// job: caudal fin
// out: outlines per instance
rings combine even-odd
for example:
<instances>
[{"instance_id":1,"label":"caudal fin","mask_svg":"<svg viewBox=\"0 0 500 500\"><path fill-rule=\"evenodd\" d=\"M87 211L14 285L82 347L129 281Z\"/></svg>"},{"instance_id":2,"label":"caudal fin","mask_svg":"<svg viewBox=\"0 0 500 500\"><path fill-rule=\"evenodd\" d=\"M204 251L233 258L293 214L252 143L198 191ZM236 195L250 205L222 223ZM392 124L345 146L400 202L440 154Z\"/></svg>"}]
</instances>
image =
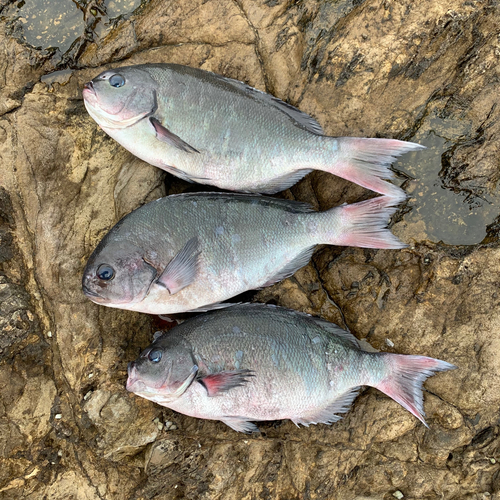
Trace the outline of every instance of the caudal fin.
<instances>
[{"instance_id":1,"label":"caudal fin","mask_svg":"<svg viewBox=\"0 0 500 500\"><path fill-rule=\"evenodd\" d=\"M338 245L385 249L398 249L405 248L407 245L401 241L387 229L387 225L392 214L396 211L398 200L387 196L383 196L348 205L345 205L331 209L332 215L340 216L340 231L332 231L331 235L326 234L326 241L320 241L323 243L328 243Z\"/></svg>"},{"instance_id":2,"label":"caudal fin","mask_svg":"<svg viewBox=\"0 0 500 500\"><path fill-rule=\"evenodd\" d=\"M428 357L412 355L384 354L391 369L388 376L379 383L374 386L397 402L409 411L423 423L427 427L424 416L422 386L426 379L437 372L451 370L458 367L447 362Z\"/></svg>"},{"instance_id":3,"label":"caudal fin","mask_svg":"<svg viewBox=\"0 0 500 500\"><path fill-rule=\"evenodd\" d=\"M395 198L401 202L407 197L402 189L384 180L394 178L394 173L388 168L399 156L408 152L426 148L418 144L391 139L359 138L343 137L338 139L338 161L332 169L332 173L378 193Z\"/></svg>"}]
</instances>

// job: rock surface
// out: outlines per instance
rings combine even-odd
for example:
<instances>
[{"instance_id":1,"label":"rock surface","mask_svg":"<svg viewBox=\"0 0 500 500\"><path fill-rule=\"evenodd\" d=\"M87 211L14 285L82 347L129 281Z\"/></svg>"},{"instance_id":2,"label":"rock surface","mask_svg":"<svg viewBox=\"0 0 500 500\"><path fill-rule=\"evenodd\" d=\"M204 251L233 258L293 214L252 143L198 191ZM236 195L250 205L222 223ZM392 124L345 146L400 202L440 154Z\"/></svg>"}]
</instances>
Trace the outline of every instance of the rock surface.
<instances>
[{"instance_id":1,"label":"rock surface","mask_svg":"<svg viewBox=\"0 0 500 500\"><path fill-rule=\"evenodd\" d=\"M376 136L409 139L432 126L430 115L467 124L466 130L438 159L440 184L459 195L498 200L500 12L494 1L282 0L150 0L131 16L120 20L104 39L82 39L56 68L54 58L19 41L5 23L0 24L0 494L0 499L282 499L394 499L500 499L500 255L498 219L489 226L482 244L455 247L427 240L425 217L407 222L404 209L394 220L393 231L411 245L403 251L381 251L324 247L317 251L310 264L285 281L255 294L254 300L271 302L321 316L351 330L380 350L433 356L455 363L460 369L433 377L426 384L425 406L430 430L423 426L406 411L374 389L364 390L342 422L297 429L291 422L261 423L261 436L238 435L220 422L196 420L165 409L125 392L126 366L151 339L152 320L149 316L97 306L84 298L79 285L84 263L97 242L119 218L139 205L167 193L203 188L179 181L133 157L101 131L83 109L81 85L109 65L169 61L211 70L270 92L316 117L329 135ZM282 196L309 202L321 209L370 196L364 189L324 173L313 173ZM63 84L45 85L40 77L64 66L73 70ZM410 191L413 181L398 178Z\"/></svg>"}]
</instances>

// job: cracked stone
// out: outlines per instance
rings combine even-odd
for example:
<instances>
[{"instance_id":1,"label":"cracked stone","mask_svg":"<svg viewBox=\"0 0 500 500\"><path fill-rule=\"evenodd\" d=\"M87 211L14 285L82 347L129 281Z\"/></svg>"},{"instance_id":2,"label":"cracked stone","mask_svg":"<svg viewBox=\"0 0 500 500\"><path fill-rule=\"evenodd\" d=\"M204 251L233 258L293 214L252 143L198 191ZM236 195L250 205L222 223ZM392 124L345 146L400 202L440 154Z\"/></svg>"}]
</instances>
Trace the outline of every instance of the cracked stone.
<instances>
[{"instance_id":1,"label":"cracked stone","mask_svg":"<svg viewBox=\"0 0 500 500\"><path fill-rule=\"evenodd\" d=\"M240 498L389 499L398 491L406 498L497 498L500 493L498 466L500 389L500 259L498 219L489 223L483 243L471 245L447 245L427 239L429 223L411 202L392 218L392 231L412 245L400 252L328 247L318 248L309 264L283 282L250 295L251 300L273 303L318 315L344 327L379 350L437 357L457 364L458 370L429 378L424 398L429 430L407 412L375 389L364 389L345 418L334 425L297 428L289 421L259 423L261 435L241 436L220 423L182 416L125 392L127 365L151 341L155 323L146 315L97 306L85 299L80 288L81 272L91 251L111 226L132 209L167 193L203 190L203 186L189 185L133 157L99 129L85 111L81 95L82 85L105 68L128 64L172 62L208 69L270 92L316 117L329 135L411 138L428 123L431 112L463 124L461 135L440 158L438 184L458 196L498 198L498 40L500 13L494 2L429 1L300 1L198 0L194 2L150 0L134 14L117 20L103 39L84 41L62 62L14 39L5 23L0 24L0 154L2 169L0 180L0 498L164 499L191 498L231 500ZM304 201L320 210L365 199L373 195L360 187L322 172L315 172L279 196ZM41 78L63 68L72 71L48 86ZM411 192L413 180L399 175L396 180ZM404 218L410 209L420 217L413 225Z\"/></svg>"}]
</instances>

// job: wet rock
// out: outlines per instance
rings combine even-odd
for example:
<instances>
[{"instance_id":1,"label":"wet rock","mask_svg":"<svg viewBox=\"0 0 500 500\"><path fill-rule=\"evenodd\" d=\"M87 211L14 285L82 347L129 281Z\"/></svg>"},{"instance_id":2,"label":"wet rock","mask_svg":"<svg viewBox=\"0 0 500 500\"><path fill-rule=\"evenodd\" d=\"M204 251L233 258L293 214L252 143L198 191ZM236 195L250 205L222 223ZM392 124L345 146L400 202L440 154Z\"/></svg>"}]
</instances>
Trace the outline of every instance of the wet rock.
<instances>
[{"instance_id":1,"label":"wet rock","mask_svg":"<svg viewBox=\"0 0 500 500\"><path fill-rule=\"evenodd\" d=\"M117 461L130 455L134 455L148 444L156 439L159 433L158 427L151 418L150 405L136 404L132 397L125 392L122 387L113 387L107 390L99 389L91 394L84 404L84 408L90 420L102 431L97 441L97 446L101 448L105 457ZM130 421L134 422L133 426L128 425Z\"/></svg>"},{"instance_id":2,"label":"wet rock","mask_svg":"<svg viewBox=\"0 0 500 500\"><path fill-rule=\"evenodd\" d=\"M7 282L6 276L0 276L0 329L1 333L0 342L0 354L6 348L11 346L25 339L33 329L34 314L30 309L29 295L22 286Z\"/></svg>"},{"instance_id":3,"label":"wet rock","mask_svg":"<svg viewBox=\"0 0 500 500\"><path fill-rule=\"evenodd\" d=\"M412 199L394 218L392 230L411 245L401 252L322 247L308 265L283 282L258 292L252 299L298 309L333 321L383 351L428 355L455 363L459 369L432 377L426 384L425 405L429 430L388 397L373 389L364 389L347 415L338 424L297 429L291 422L260 423L261 435L240 436L219 422L196 420L163 408L125 392L126 366L151 339L151 317L102 307L86 301L80 290L81 271L91 251L110 227L132 209L163 194L196 189L135 158L102 132L85 111L81 97L82 84L110 65L169 61L208 69L272 92L316 117L329 135L425 138L452 124L454 133L442 137L435 178L425 180L425 187L465 198L471 206L498 204L498 73L500 14L494 2L298 1L257 2L240 0L181 2L152 0L92 41L90 33L65 58L36 50L14 37L5 24L0 25L0 154L2 169L0 183L0 498L191 498L214 499L267 498L337 498L343 500L371 498L497 498L500 486L499 462L500 350L498 214L483 223L486 236L480 245L445 245L433 236L436 225L454 225L459 236L463 226L428 215L418 202L423 163L397 177ZM319 210L373 196L366 189L317 171L280 196L309 202ZM39 81L57 68L71 71Z\"/></svg>"}]
</instances>

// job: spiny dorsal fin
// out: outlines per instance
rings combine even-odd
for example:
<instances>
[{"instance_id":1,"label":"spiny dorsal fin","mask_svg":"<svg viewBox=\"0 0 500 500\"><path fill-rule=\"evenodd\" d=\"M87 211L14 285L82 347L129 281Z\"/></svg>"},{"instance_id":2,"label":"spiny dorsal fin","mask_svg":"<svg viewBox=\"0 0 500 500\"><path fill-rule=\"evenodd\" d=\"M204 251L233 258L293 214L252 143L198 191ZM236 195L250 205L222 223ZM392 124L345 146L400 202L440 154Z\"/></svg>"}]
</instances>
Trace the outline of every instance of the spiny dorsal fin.
<instances>
[{"instance_id":1,"label":"spiny dorsal fin","mask_svg":"<svg viewBox=\"0 0 500 500\"><path fill-rule=\"evenodd\" d=\"M349 332L341 328L335 324L321 318L313 316L309 314L290 309L285 307L268 304L254 303L235 304L231 309L231 311L236 312L242 309L247 309L249 314L254 314L257 312L250 309L266 309L272 311L273 314L279 314L280 310L297 316L301 316L306 319L315 323L320 327L328 332L349 342L355 347L359 349L364 350L360 345L358 339Z\"/></svg>"},{"instance_id":2,"label":"spiny dorsal fin","mask_svg":"<svg viewBox=\"0 0 500 500\"><path fill-rule=\"evenodd\" d=\"M158 202L175 199L179 198L185 200L193 199L195 202L198 199L205 199L212 200L223 203L241 203L256 204L267 207L280 208L292 213L308 213L316 211L308 203L291 200L268 197L257 194L238 193L204 192L196 193L185 193L169 195L168 197L160 198L156 201Z\"/></svg>"},{"instance_id":3,"label":"spiny dorsal fin","mask_svg":"<svg viewBox=\"0 0 500 500\"><path fill-rule=\"evenodd\" d=\"M225 77L208 71L175 64L165 64L164 67L168 67L172 70L185 75L189 75L195 78L201 79L205 83L224 88L229 91L236 93L245 97L254 99L274 108L283 113L298 127L318 135L324 135L322 128L316 120L309 115L301 111L295 107L271 95L254 88L241 81Z\"/></svg>"}]
</instances>

